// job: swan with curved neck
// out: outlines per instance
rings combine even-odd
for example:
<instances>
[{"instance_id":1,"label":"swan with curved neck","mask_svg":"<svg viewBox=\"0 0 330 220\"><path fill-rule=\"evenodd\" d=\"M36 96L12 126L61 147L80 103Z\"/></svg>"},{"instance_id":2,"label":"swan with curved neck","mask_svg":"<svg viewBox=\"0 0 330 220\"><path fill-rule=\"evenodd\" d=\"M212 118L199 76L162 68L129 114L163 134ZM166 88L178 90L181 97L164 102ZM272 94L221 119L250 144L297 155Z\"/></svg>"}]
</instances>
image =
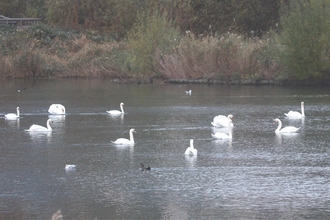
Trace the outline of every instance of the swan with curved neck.
<instances>
[{"instance_id":1,"label":"swan with curved neck","mask_svg":"<svg viewBox=\"0 0 330 220\"><path fill-rule=\"evenodd\" d=\"M185 152L186 155L197 155L197 149L194 148L193 141L195 140L191 139L190 140L190 147L187 148Z\"/></svg>"},{"instance_id":2,"label":"swan with curved neck","mask_svg":"<svg viewBox=\"0 0 330 220\"><path fill-rule=\"evenodd\" d=\"M19 107L16 108L17 114L13 113L9 113L5 115L5 118L10 120L17 119L19 118L20 114Z\"/></svg>"},{"instance_id":3,"label":"swan with curved neck","mask_svg":"<svg viewBox=\"0 0 330 220\"><path fill-rule=\"evenodd\" d=\"M213 122L210 123L215 127L232 127L234 126L232 122L233 116L234 115L229 114L228 116L220 115L214 117ZM227 123L230 122L232 123Z\"/></svg>"},{"instance_id":4,"label":"swan with curved neck","mask_svg":"<svg viewBox=\"0 0 330 220\"><path fill-rule=\"evenodd\" d=\"M300 127L298 128L297 128L293 126L289 126L282 128L282 123L280 119L276 118L274 121L274 123L278 123L278 126L276 130L275 129L275 133L295 133L299 131Z\"/></svg>"},{"instance_id":5,"label":"swan with curved neck","mask_svg":"<svg viewBox=\"0 0 330 220\"><path fill-rule=\"evenodd\" d=\"M29 130L27 131L36 131L41 132L52 131L52 129L50 125L50 123L52 123L54 122L50 119L48 119L46 125L47 123L47 127L46 127L39 125L34 124L30 126Z\"/></svg>"},{"instance_id":6,"label":"swan with curved neck","mask_svg":"<svg viewBox=\"0 0 330 220\"><path fill-rule=\"evenodd\" d=\"M286 117L287 116L290 119L300 119L305 117L304 106L304 102L301 102L301 113L296 111L289 111L288 113L284 113Z\"/></svg>"},{"instance_id":7,"label":"swan with curved neck","mask_svg":"<svg viewBox=\"0 0 330 220\"><path fill-rule=\"evenodd\" d=\"M123 110L124 104L125 103L120 103L120 107L121 111L117 110L111 110L106 112L113 115L119 115L124 114L124 108Z\"/></svg>"},{"instance_id":8,"label":"swan with curved neck","mask_svg":"<svg viewBox=\"0 0 330 220\"><path fill-rule=\"evenodd\" d=\"M65 114L65 107L63 105L59 104L53 104L49 107L48 112L51 114L61 114L59 115Z\"/></svg>"},{"instance_id":9,"label":"swan with curved neck","mask_svg":"<svg viewBox=\"0 0 330 220\"><path fill-rule=\"evenodd\" d=\"M130 138L129 140L125 138L120 138L115 141L113 141L111 142L117 145L131 145L135 143L134 140L133 132L134 133L136 133L135 129L131 128L129 134L130 132Z\"/></svg>"}]
</instances>

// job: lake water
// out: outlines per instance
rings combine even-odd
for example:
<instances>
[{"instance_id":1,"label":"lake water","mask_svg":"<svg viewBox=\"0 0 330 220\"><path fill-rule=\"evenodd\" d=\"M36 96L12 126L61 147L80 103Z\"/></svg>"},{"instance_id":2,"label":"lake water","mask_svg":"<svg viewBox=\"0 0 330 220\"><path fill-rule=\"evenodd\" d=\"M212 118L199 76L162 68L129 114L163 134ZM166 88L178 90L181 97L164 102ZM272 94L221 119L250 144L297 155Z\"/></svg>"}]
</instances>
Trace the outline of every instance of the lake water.
<instances>
[{"instance_id":1,"label":"lake water","mask_svg":"<svg viewBox=\"0 0 330 220\"><path fill-rule=\"evenodd\" d=\"M106 80L88 79L78 80L20 80L0 82L0 112L1 116L0 143L0 219L50 219L53 213L60 209L65 219L294 219L330 219L330 105L329 88L305 87L192 85L152 85L122 84ZM211 133L221 129L212 127L213 116L234 114L233 141L212 140ZM298 134L277 136L274 132L277 126L273 122L274 118L280 118L284 126L293 125L301 128ZM47 118L53 118L53 132L34 134L25 131L33 124L46 125ZM130 128L135 128L135 145L118 147L110 143L118 138L128 138ZM288 120L283 115L290 110L300 111L300 101L305 101L305 120ZM66 108L66 116L50 116L47 111L49 106L55 103L63 104ZM122 117L113 118L105 111L119 108L120 102L124 102L126 114ZM198 152L197 157L183 155L190 139L194 139L194 145ZM21 113L20 120L5 120L4 114L14 112L19 105ZM151 172L140 172L140 162L151 166ZM76 164L76 170L64 171L65 164ZM187 96L184 91L190 89L193 93ZM17 88L28 88L18 93Z\"/></svg>"}]
</instances>

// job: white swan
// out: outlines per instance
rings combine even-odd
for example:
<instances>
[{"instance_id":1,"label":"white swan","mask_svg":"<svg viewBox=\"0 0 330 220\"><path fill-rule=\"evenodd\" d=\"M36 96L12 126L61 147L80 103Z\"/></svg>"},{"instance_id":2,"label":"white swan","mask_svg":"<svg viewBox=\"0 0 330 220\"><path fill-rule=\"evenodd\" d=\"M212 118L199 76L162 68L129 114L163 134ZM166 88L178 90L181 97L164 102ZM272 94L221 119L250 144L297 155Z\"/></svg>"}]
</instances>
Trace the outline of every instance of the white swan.
<instances>
[{"instance_id":1,"label":"white swan","mask_svg":"<svg viewBox=\"0 0 330 220\"><path fill-rule=\"evenodd\" d=\"M74 170L76 167L77 166L73 164L69 164L65 166L65 170L68 171Z\"/></svg>"},{"instance_id":2,"label":"white swan","mask_svg":"<svg viewBox=\"0 0 330 220\"><path fill-rule=\"evenodd\" d=\"M289 111L288 113L284 113L286 117L287 116L290 119L300 119L305 117L304 108L304 102L301 102L301 113L296 111Z\"/></svg>"},{"instance_id":3,"label":"white swan","mask_svg":"<svg viewBox=\"0 0 330 220\"><path fill-rule=\"evenodd\" d=\"M185 152L186 155L197 155L197 149L194 148L193 143L194 140L192 139L190 139L190 147L187 148Z\"/></svg>"},{"instance_id":4,"label":"white swan","mask_svg":"<svg viewBox=\"0 0 330 220\"><path fill-rule=\"evenodd\" d=\"M131 145L135 143L134 140L133 132L134 133L136 133L135 129L131 128L129 134L130 132L130 138L129 140L125 138L120 138L115 141L110 141L113 143L117 145Z\"/></svg>"},{"instance_id":5,"label":"white swan","mask_svg":"<svg viewBox=\"0 0 330 220\"><path fill-rule=\"evenodd\" d=\"M16 108L17 114L13 113L9 113L5 115L5 118L10 120L17 119L19 118L20 110L19 112L19 107Z\"/></svg>"},{"instance_id":6,"label":"white swan","mask_svg":"<svg viewBox=\"0 0 330 220\"><path fill-rule=\"evenodd\" d=\"M54 122L50 119L48 119L47 122L47 127L46 127L39 125L34 124L30 126L29 130L26 131L32 131L43 132L52 131L52 129L50 125L50 123L52 123Z\"/></svg>"},{"instance_id":7,"label":"white swan","mask_svg":"<svg viewBox=\"0 0 330 220\"><path fill-rule=\"evenodd\" d=\"M281 129L282 125L282 123L280 119L276 118L274 121L275 124L277 121L278 125L278 126L276 130L275 129L275 133L296 133L300 128L301 127L297 128L293 126L288 126Z\"/></svg>"},{"instance_id":8,"label":"white swan","mask_svg":"<svg viewBox=\"0 0 330 220\"><path fill-rule=\"evenodd\" d=\"M120 103L120 107L121 111L117 110L111 110L106 112L110 114L113 115L119 115L124 114L124 109L123 111L124 103Z\"/></svg>"},{"instance_id":9,"label":"white swan","mask_svg":"<svg viewBox=\"0 0 330 220\"><path fill-rule=\"evenodd\" d=\"M49 107L48 112L51 114L65 114L65 107L63 105L59 104L53 104Z\"/></svg>"},{"instance_id":10,"label":"white swan","mask_svg":"<svg viewBox=\"0 0 330 220\"><path fill-rule=\"evenodd\" d=\"M189 90L187 91L185 91L187 95L191 95L191 92L193 91Z\"/></svg>"},{"instance_id":11,"label":"white swan","mask_svg":"<svg viewBox=\"0 0 330 220\"><path fill-rule=\"evenodd\" d=\"M233 117L234 116L230 114L230 115L227 116L227 117L223 115L219 115L214 117L213 122L210 123L215 127L232 127L234 126L232 122ZM232 123L228 123L229 120Z\"/></svg>"}]
</instances>

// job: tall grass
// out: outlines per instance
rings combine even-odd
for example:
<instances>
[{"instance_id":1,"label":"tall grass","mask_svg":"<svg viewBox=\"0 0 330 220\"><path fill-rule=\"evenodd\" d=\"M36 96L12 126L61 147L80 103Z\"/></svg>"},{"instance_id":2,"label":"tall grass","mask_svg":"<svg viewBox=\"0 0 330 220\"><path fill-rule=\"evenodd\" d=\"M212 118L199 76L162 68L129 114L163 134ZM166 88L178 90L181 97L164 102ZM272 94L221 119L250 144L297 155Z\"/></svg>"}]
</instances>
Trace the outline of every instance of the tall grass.
<instances>
[{"instance_id":1,"label":"tall grass","mask_svg":"<svg viewBox=\"0 0 330 220\"><path fill-rule=\"evenodd\" d=\"M265 74L264 68L258 58L264 47L265 42L260 39L248 39L236 34L228 33L218 37L214 36L208 36L201 39L196 39L191 33L187 32L187 35L183 38L178 46L172 51L168 53L158 53L157 60L159 64L160 71L166 78L175 79L179 78L184 79L209 78L216 79L229 80L238 79L242 80L247 79L254 79L269 78L270 74Z\"/></svg>"}]
</instances>

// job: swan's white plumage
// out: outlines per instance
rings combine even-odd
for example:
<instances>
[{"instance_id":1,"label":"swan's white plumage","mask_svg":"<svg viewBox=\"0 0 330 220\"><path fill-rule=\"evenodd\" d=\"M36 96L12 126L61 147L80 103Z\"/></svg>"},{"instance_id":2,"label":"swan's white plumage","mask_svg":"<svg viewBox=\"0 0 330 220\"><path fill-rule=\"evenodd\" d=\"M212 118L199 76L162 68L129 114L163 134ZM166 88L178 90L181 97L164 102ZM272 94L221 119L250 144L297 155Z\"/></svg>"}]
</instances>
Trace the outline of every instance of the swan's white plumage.
<instances>
[{"instance_id":1,"label":"swan's white plumage","mask_svg":"<svg viewBox=\"0 0 330 220\"><path fill-rule=\"evenodd\" d=\"M274 123L278 123L278 126L276 130L275 129L275 133L295 133L299 131L300 127L299 128L292 126L288 126L281 129L282 125L282 123L280 119L276 118L274 121Z\"/></svg>"},{"instance_id":2,"label":"swan's white plumage","mask_svg":"<svg viewBox=\"0 0 330 220\"><path fill-rule=\"evenodd\" d=\"M46 127L39 125L34 124L30 126L30 127L28 131L34 131L39 132L52 131L52 129L50 125L51 122L52 124L52 120L50 119L48 119L46 125L47 123L47 127Z\"/></svg>"},{"instance_id":3,"label":"swan's white plumage","mask_svg":"<svg viewBox=\"0 0 330 220\"><path fill-rule=\"evenodd\" d=\"M192 91L190 90L186 91L185 91L187 95L191 95Z\"/></svg>"},{"instance_id":4,"label":"swan's white plumage","mask_svg":"<svg viewBox=\"0 0 330 220\"><path fill-rule=\"evenodd\" d=\"M222 115L215 116L213 120L214 121L210 123L215 127L232 127L234 126L232 122L233 115L229 114L231 115L226 116ZM232 123L228 123L229 120Z\"/></svg>"},{"instance_id":5,"label":"swan's white plumage","mask_svg":"<svg viewBox=\"0 0 330 220\"><path fill-rule=\"evenodd\" d=\"M20 114L19 107L16 108L17 114L13 113L9 113L5 115L5 118L10 120L17 119L18 119Z\"/></svg>"},{"instance_id":6,"label":"swan's white plumage","mask_svg":"<svg viewBox=\"0 0 330 220\"><path fill-rule=\"evenodd\" d=\"M76 167L77 166L73 164L69 164L65 166L65 170L67 171L74 170Z\"/></svg>"},{"instance_id":7,"label":"swan's white plumage","mask_svg":"<svg viewBox=\"0 0 330 220\"><path fill-rule=\"evenodd\" d=\"M110 114L113 115L119 115L124 114L124 108L123 110L124 104L125 103L120 103L120 107L121 111L117 110L111 110L106 112Z\"/></svg>"},{"instance_id":8,"label":"swan's white plumage","mask_svg":"<svg viewBox=\"0 0 330 220\"><path fill-rule=\"evenodd\" d=\"M130 132L130 139L122 138L117 139L116 141L113 141L111 142L117 145L131 145L135 143L134 140L133 132L134 133L136 133L135 129L131 128L129 134Z\"/></svg>"},{"instance_id":9,"label":"swan's white plumage","mask_svg":"<svg viewBox=\"0 0 330 220\"><path fill-rule=\"evenodd\" d=\"M300 119L305 117L304 106L304 102L301 102L301 113L296 111L289 111L288 113L284 113L286 117L287 116L290 119Z\"/></svg>"},{"instance_id":10,"label":"swan's white plumage","mask_svg":"<svg viewBox=\"0 0 330 220\"><path fill-rule=\"evenodd\" d=\"M195 140L191 139L190 140L190 147L187 148L185 152L186 155L197 155L197 149L194 148L193 141Z\"/></svg>"},{"instance_id":11,"label":"swan's white plumage","mask_svg":"<svg viewBox=\"0 0 330 220\"><path fill-rule=\"evenodd\" d=\"M65 107L63 105L59 104L53 104L49 107L48 112L51 114L65 114Z\"/></svg>"}]
</instances>

